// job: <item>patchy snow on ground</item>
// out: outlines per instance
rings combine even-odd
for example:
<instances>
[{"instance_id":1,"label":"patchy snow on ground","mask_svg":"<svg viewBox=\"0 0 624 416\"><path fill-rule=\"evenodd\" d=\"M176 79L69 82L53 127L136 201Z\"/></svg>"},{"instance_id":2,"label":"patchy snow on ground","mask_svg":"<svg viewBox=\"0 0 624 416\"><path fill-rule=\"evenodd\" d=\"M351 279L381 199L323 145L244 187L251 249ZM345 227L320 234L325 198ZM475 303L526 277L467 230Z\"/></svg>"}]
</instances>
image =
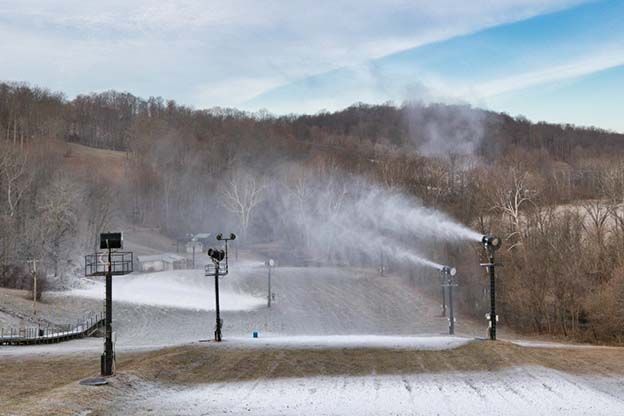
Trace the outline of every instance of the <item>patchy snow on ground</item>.
<instances>
[{"instance_id":1,"label":"patchy snow on ground","mask_svg":"<svg viewBox=\"0 0 624 416\"><path fill-rule=\"evenodd\" d=\"M60 343L50 344L27 345L13 346L4 346L0 347L0 357L7 356L39 356L58 355L84 353L92 352L97 353L103 351L103 338L84 338Z\"/></svg>"},{"instance_id":2,"label":"patchy snow on ground","mask_svg":"<svg viewBox=\"0 0 624 416\"><path fill-rule=\"evenodd\" d=\"M536 348L577 349L584 349L588 348L590 349L601 348L610 349L619 347L606 346L587 344L565 343L546 341L525 340L517 339L509 340L509 342L523 347Z\"/></svg>"},{"instance_id":3,"label":"patchy snow on ground","mask_svg":"<svg viewBox=\"0 0 624 416\"><path fill-rule=\"evenodd\" d=\"M225 340L223 345L259 348L293 348L334 349L351 348L349 349L364 348L402 349L433 350L452 349L464 345L473 340L472 338L448 336L394 336L372 335L339 335L317 336L275 336L263 337L261 333L259 338L247 338L233 337Z\"/></svg>"},{"instance_id":4,"label":"patchy snow on ground","mask_svg":"<svg viewBox=\"0 0 624 416\"><path fill-rule=\"evenodd\" d=\"M621 415L624 411L624 398L622 386L615 380L603 380L583 378L539 367L522 367L498 372L423 374L417 375L372 375L365 377L298 378L210 384L181 390L157 387L153 393L123 405L128 413L138 414L147 409L156 410L159 415L183 414L188 415L219 414L224 413L270 415L419 415L515 415L519 416L588 415Z\"/></svg>"},{"instance_id":5,"label":"patchy snow on ground","mask_svg":"<svg viewBox=\"0 0 624 416\"><path fill-rule=\"evenodd\" d=\"M160 306L194 310L215 310L214 277L205 277L202 270L180 270L176 271L141 274L132 274L127 276L113 277L113 301L156 306ZM264 306L266 302L264 298L255 297L228 287L227 277L219 280L223 287L219 289L220 299L220 310L225 311L242 311L251 310ZM105 291L105 286L103 282L89 281L84 284L82 288L74 289L66 293L70 295L96 299L104 299Z\"/></svg>"}]
</instances>

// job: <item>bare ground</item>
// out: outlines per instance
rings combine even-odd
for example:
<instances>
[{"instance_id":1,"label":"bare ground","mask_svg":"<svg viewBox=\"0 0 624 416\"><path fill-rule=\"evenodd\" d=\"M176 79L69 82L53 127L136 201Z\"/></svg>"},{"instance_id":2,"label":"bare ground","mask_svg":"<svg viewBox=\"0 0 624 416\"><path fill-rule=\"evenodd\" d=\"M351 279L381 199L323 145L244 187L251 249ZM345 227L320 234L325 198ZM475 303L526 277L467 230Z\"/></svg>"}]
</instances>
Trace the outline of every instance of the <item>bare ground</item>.
<instances>
[{"instance_id":1,"label":"bare ground","mask_svg":"<svg viewBox=\"0 0 624 416\"><path fill-rule=\"evenodd\" d=\"M455 349L434 351L399 349L340 348L336 349L246 348L224 344L202 343L144 352L127 352L119 355L117 376L111 378L109 386L91 387L78 385L79 380L98 374L99 354L94 352L71 354L47 355L0 356L0 395L3 415L81 414L123 414L123 408L145 400L144 396L156 386L181 391L200 385L248 381L266 382L272 379L322 377L400 375L451 373L493 372L520 367L540 367L582 377L621 378L624 374L624 348L604 347L570 348L538 348L518 346L508 342L475 341ZM149 413L148 408L133 407Z\"/></svg>"}]
</instances>

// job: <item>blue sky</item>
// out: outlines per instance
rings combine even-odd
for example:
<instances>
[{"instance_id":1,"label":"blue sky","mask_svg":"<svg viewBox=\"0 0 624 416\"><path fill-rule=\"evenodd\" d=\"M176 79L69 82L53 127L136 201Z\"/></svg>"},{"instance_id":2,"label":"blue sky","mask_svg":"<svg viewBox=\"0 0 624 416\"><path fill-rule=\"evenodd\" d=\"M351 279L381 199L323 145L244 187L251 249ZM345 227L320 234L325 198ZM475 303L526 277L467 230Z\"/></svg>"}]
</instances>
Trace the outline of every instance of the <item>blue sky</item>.
<instances>
[{"instance_id":1,"label":"blue sky","mask_svg":"<svg viewBox=\"0 0 624 416\"><path fill-rule=\"evenodd\" d=\"M188 0L161 2L148 0L95 2L90 0L14 1L0 0L0 80L27 82L66 92L68 96L110 89L124 90L143 97L160 95L197 108L232 106L253 111L263 108L276 113L298 113L340 109L358 101L374 103L389 101L462 102L533 119L595 126L624 132L624 1L549 0L465 1L451 0L319 1L265 1L232 0L227 2Z\"/></svg>"}]
</instances>

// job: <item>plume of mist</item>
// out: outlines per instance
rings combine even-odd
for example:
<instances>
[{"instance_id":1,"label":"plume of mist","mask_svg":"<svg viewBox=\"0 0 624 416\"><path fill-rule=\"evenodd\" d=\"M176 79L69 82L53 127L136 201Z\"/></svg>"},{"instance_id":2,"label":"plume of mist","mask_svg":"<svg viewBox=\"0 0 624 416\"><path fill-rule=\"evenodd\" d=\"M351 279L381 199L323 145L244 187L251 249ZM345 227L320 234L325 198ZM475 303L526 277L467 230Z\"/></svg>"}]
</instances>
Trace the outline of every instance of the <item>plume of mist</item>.
<instances>
[{"instance_id":1,"label":"plume of mist","mask_svg":"<svg viewBox=\"0 0 624 416\"><path fill-rule=\"evenodd\" d=\"M371 223L377 223L384 229L398 234L406 233L410 236L425 239L434 239L442 241L454 241L465 240L480 241L482 235L453 220L445 214L439 211L424 207L418 200L406 196L396 191L390 191L375 187L369 187L364 196L355 202L354 209L367 219Z\"/></svg>"},{"instance_id":2,"label":"plume of mist","mask_svg":"<svg viewBox=\"0 0 624 416\"><path fill-rule=\"evenodd\" d=\"M287 222L294 224L300 237L310 252L320 253L323 257L346 263L363 259L378 259L377 253L383 252L386 257L400 263L409 263L436 269L443 268L441 264L431 260L425 254L439 242L479 241L482 235L457 222L443 213L423 206L417 199L408 197L396 190L387 190L371 184L362 179L350 177L342 177L341 179L323 182L311 180L304 184L298 184L298 198L292 198L293 193L284 192L285 208L281 211L288 217ZM307 188L306 192L300 192L302 188ZM301 195L307 195L303 202Z\"/></svg>"},{"instance_id":3,"label":"plume of mist","mask_svg":"<svg viewBox=\"0 0 624 416\"><path fill-rule=\"evenodd\" d=\"M354 248L369 256L373 254L382 252L387 256L401 263L406 262L412 264L433 268L439 270L444 266L428 259L415 248L406 247L405 244L396 239L382 235L380 231L374 232L363 229L361 225L359 227L353 221L349 221L345 218L341 218L339 223L335 218L326 226L340 230L338 239L334 240L334 243L339 243L340 246L347 247L353 250Z\"/></svg>"},{"instance_id":4,"label":"plume of mist","mask_svg":"<svg viewBox=\"0 0 624 416\"><path fill-rule=\"evenodd\" d=\"M412 103L404 107L408 125L410 138L419 153L425 156L447 158L451 156L474 156L484 138L485 113L468 105L438 105L432 104L427 106Z\"/></svg>"}]
</instances>

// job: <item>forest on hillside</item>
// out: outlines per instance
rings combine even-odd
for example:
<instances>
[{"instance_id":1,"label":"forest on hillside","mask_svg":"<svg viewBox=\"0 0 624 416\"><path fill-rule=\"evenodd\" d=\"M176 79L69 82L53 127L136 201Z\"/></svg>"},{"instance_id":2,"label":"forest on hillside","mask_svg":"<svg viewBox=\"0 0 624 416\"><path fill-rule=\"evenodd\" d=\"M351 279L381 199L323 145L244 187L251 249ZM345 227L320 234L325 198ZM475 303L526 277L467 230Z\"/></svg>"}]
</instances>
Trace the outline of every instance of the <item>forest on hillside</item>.
<instances>
[{"instance_id":1,"label":"forest on hillside","mask_svg":"<svg viewBox=\"0 0 624 416\"><path fill-rule=\"evenodd\" d=\"M458 105L413 103L377 105L356 104L341 111L304 115L275 116L266 112L248 113L232 109L195 110L160 98L143 99L115 91L79 96L69 101L63 94L21 84L3 83L0 92L0 283L13 285L29 258L43 258L46 271L60 282L85 252L95 249L95 236L112 226L131 224L152 227L173 238L192 232L234 230L244 245L273 243L290 248L300 256L314 258L322 256L337 264L372 265L377 261L352 255L328 256L315 241L319 221L327 219L373 188L408 196L428 208L446 212L457 221L483 233L490 232L502 235L499 311L503 322L521 331L561 335L580 339L623 342L624 334L624 135L599 129L531 122L526 119ZM480 248L451 243L426 248L430 257L450 260L461 271L460 308L481 320L486 303L484 275L474 257ZM68 143L123 152L122 180L111 180L104 175L76 176L68 173L70 147L62 147ZM421 283L437 291L430 279Z\"/></svg>"}]
</instances>

